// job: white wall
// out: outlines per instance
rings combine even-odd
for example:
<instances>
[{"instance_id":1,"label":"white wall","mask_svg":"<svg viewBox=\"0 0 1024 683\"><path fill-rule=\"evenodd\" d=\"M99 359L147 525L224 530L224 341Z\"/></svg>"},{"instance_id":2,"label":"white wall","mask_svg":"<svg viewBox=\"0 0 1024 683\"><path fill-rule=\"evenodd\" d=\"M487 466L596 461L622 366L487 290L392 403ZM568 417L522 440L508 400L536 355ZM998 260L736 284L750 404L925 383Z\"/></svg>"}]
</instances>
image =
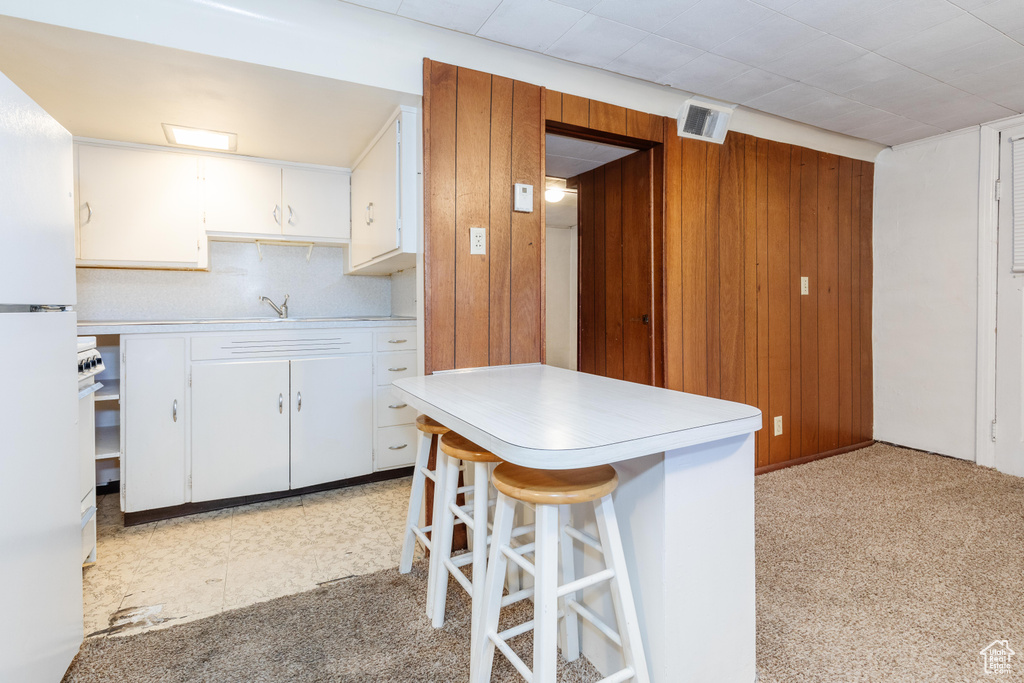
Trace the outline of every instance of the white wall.
<instances>
[{"instance_id":1,"label":"white wall","mask_svg":"<svg viewBox=\"0 0 1024 683\"><path fill-rule=\"evenodd\" d=\"M414 267L391 275L391 314L395 316L404 316L417 317L417 271Z\"/></svg>"},{"instance_id":2,"label":"white wall","mask_svg":"<svg viewBox=\"0 0 1024 683\"><path fill-rule=\"evenodd\" d=\"M77 268L78 303L76 309L80 321L261 317L276 315L271 307L258 301L259 295L266 295L279 304L286 293L290 295L289 316L297 317L391 316L391 277L344 275L345 252L343 248L316 247L307 263L308 246L262 245L263 261L259 260L256 245L251 243L210 242L210 271L185 271Z\"/></svg>"},{"instance_id":3,"label":"white wall","mask_svg":"<svg viewBox=\"0 0 1024 683\"><path fill-rule=\"evenodd\" d=\"M577 279L578 259L578 237L577 226L569 227L547 227L546 235L546 364L573 370L577 369L577 349L578 283Z\"/></svg>"},{"instance_id":4,"label":"white wall","mask_svg":"<svg viewBox=\"0 0 1024 683\"><path fill-rule=\"evenodd\" d=\"M874 438L969 460L975 459L978 240L979 132L978 127L884 150L876 160L874 211Z\"/></svg>"},{"instance_id":5,"label":"white wall","mask_svg":"<svg viewBox=\"0 0 1024 683\"><path fill-rule=\"evenodd\" d=\"M675 117L687 93L406 19L335 0L219 0L147 0L143 17L137 0L98 0L86 3L75 0L7 0L0 11L6 15L202 53L422 95L422 61L424 57L469 67L664 116ZM884 146L742 108L738 109L731 127L740 132L870 161Z\"/></svg>"}]
</instances>

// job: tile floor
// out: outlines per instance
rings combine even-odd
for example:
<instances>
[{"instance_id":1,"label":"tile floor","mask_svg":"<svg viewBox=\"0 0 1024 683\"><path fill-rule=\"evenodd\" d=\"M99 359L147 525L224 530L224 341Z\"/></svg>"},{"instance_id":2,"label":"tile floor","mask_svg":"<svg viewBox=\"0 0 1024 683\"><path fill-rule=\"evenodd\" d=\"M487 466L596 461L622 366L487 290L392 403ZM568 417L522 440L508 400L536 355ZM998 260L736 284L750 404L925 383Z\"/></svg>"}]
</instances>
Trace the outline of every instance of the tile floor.
<instances>
[{"instance_id":1,"label":"tile floor","mask_svg":"<svg viewBox=\"0 0 1024 683\"><path fill-rule=\"evenodd\" d=\"M89 637L127 635L197 619L223 611L314 588L321 583L392 567L398 564L411 477L256 504L124 528L117 495L102 496L98 502L98 562L84 569L85 633Z\"/></svg>"}]
</instances>

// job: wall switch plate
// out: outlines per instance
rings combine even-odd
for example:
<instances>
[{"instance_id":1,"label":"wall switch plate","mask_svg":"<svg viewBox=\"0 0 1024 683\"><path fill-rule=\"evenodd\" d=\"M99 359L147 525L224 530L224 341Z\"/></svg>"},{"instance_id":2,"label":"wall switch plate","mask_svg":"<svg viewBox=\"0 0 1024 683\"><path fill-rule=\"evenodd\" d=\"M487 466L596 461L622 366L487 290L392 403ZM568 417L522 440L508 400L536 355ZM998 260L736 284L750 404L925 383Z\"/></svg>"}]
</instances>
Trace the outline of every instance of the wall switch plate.
<instances>
[{"instance_id":1,"label":"wall switch plate","mask_svg":"<svg viewBox=\"0 0 1024 683\"><path fill-rule=\"evenodd\" d=\"M801 277L801 295L809 295L809 277Z\"/></svg>"},{"instance_id":2,"label":"wall switch plate","mask_svg":"<svg viewBox=\"0 0 1024 683\"><path fill-rule=\"evenodd\" d=\"M774 435L778 436L783 434L783 420L782 416L776 416L774 419Z\"/></svg>"},{"instance_id":3,"label":"wall switch plate","mask_svg":"<svg viewBox=\"0 0 1024 683\"><path fill-rule=\"evenodd\" d=\"M514 186L514 210L517 212L533 212L533 186L528 184L516 183Z\"/></svg>"},{"instance_id":4,"label":"wall switch plate","mask_svg":"<svg viewBox=\"0 0 1024 683\"><path fill-rule=\"evenodd\" d=\"M486 254L486 235L485 228L479 227L470 227L470 254L475 255L479 254L481 255Z\"/></svg>"}]
</instances>

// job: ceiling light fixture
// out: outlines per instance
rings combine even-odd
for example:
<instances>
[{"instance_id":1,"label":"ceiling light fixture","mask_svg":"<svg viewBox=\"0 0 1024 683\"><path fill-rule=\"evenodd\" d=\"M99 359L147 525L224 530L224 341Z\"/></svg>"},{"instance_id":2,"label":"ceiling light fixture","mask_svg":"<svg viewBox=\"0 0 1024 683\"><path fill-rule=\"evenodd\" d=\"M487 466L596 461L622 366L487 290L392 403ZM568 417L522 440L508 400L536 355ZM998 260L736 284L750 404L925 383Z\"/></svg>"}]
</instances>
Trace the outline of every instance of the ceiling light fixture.
<instances>
[{"instance_id":1,"label":"ceiling light fixture","mask_svg":"<svg viewBox=\"0 0 1024 683\"><path fill-rule=\"evenodd\" d=\"M556 203L562 200L566 194L564 190L560 188L554 187L546 190L545 195L545 199L547 202Z\"/></svg>"},{"instance_id":2,"label":"ceiling light fixture","mask_svg":"<svg viewBox=\"0 0 1024 683\"><path fill-rule=\"evenodd\" d=\"M209 149L221 151L237 151L237 134L200 129L163 123L162 125L167 141L172 144L187 147Z\"/></svg>"}]
</instances>

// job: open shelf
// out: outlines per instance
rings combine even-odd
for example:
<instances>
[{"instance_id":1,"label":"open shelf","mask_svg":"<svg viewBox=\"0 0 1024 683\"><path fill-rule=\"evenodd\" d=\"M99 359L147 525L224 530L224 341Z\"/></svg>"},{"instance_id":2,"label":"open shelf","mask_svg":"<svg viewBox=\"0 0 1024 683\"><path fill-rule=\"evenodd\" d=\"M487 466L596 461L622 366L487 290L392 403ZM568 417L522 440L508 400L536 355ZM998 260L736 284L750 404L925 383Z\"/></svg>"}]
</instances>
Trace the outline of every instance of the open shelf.
<instances>
[{"instance_id":1,"label":"open shelf","mask_svg":"<svg viewBox=\"0 0 1024 683\"><path fill-rule=\"evenodd\" d=\"M120 457L120 429L118 424L113 426L101 427L96 427L96 459L100 460Z\"/></svg>"},{"instance_id":2,"label":"open shelf","mask_svg":"<svg viewBox=\"0 0 1024 683\"><path fill-rule=\"evenodd\" d=\"M120 392L120 381L111 379L104 379L99 380L104 386L96 392L96 401L110 401L119 400Z\"/></svg>"}]
</instances>

